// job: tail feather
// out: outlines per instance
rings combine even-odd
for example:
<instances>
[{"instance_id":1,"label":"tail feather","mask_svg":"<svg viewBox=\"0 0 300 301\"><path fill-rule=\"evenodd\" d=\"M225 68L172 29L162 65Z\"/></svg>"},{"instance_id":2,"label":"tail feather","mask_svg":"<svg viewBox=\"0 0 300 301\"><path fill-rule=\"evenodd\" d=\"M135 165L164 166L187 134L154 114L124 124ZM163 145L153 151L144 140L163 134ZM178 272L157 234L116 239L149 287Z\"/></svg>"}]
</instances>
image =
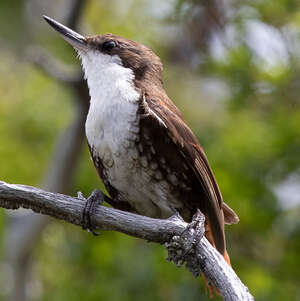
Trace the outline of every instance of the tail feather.
<instances>
[{"instance_id":1,"label":"tail feather","mask_svg":"<svg viewBox=\"0 0 300 301\"><path fill-rule=\"evenodd\" d=\"M229 224L229 225L238 223L239 222L239 218L232 208L230 208L224 201L222 204L222 208L224 215L224 220L225 224Z\"/></svg>"}]
</instances>

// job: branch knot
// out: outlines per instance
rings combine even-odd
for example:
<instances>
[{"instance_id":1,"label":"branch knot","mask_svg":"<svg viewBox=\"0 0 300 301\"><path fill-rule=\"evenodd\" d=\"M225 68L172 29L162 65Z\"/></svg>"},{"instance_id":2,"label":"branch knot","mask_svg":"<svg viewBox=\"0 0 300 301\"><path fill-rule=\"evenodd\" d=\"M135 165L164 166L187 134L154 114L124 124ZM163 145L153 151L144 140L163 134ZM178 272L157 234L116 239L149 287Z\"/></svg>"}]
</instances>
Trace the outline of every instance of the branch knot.
<instances>
[{"instance_id":1,"label":"branch knot","mask_svg":"<svg viewBox=\"0 0 300 301\"><path fill-rule=\"evenodd\" d=\"M165 247L168 252L167 260L172 261L179 267L186 263L186 268L196 277L201 276L201 266L198 261L198 257L194 255L196 255L195 248L198 244L202 238L205 232L205 218L203 214L198 209L196 213L193 217L192 221L187 226L185 230L179 235L173 236L169 242L165 243Z\"/></svg>"}]
</instances>

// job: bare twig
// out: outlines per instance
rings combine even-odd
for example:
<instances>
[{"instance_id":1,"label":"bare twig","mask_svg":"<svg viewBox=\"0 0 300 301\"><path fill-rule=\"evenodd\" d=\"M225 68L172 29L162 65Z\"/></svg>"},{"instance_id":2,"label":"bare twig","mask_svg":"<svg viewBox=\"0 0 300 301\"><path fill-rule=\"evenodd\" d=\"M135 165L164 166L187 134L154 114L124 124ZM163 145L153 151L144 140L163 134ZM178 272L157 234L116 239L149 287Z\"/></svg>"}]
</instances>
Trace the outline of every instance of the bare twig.
<instances>
[{"instance_id":1,"label":"bare twig","mask_svg":"<svg viewBox=\"0 0 300 301\"><path fill-rule=\"evenodd\" d=\"M187 243L194 240L193 230L184 232L189 232L192 234L181 236L188 225L180 218L176 216L166 220L150 218L98 205L92 218L93 225L98 229L118 231L132 236L159 243L167 243L167 248L172 251L169 258L178 262L175 258L174 253L187 254L183 259L187 264L188 268L195 274L200 274L200 270L205 274L206 278L214 284L220 292L224 299L232 301L241 300L254 300L248 290L218 252L212 247L204 236L199 242L194 243L193 252L189 252L191 243ZM0 206L9 209L28 208L36 212L52 216L56 218L61 219L76 225L80 225L82 211L84 207L84 202L80 199L61 194L53 193L29 186L12 184L8 184L4 182L0 182Z\"/></svg>"}]
</instances>

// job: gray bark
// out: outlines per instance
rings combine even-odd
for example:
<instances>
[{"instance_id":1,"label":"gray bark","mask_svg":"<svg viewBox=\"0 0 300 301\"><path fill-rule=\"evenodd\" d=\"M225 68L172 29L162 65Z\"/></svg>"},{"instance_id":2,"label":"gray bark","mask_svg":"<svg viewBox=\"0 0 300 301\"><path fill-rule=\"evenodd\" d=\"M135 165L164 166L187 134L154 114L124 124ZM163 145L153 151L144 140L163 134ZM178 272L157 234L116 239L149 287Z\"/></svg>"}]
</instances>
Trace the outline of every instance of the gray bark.
<instances>
[{"instance_id":1,"label":"gray bark","mask_svg":"<svg viewBox=\"0 0 300 301\"><path fill-rule=\"evenodd\" d=\"M177 215L165 220L159 219L155 219L126 212L98 205L92 217L92 222L96 229L113 230L153 242L165 244L169 252L169 259L181 266L185 262L187 267L194 275L198 275L202 272L208 280L216 286L224 300L232 301L243 300L254 300L247 288L240 280L231 267L227 264L223 258L210 244L204 236L197 239L199 233L204 233L204 224L202 219L197 227L190 226ZM76 225L80 225L82 212L85 204L82 199L61 194L48 192L34 187L22 185L8 184L4 182L0 182L0 206L4 208L11 209L27 208L39 213L61 219Z\"/></svg>"}]
</instances>

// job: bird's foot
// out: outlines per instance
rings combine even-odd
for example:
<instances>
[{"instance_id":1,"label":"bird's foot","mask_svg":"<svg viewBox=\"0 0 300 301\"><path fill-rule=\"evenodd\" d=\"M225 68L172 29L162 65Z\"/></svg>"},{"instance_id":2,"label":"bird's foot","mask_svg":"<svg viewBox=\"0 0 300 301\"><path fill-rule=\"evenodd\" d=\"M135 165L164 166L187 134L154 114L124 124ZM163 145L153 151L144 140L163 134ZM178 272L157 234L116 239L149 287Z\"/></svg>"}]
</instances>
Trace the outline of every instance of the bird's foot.
<instances>
[{"instance_id":1,"label":"bird's foot","mask_svg":"<svg viewBox=\"0 0 300 301\"><path fill-rule=\"evenodd\" d=\"M190 247L186 249L186 250L183 255L183 258L199 243L203 236L205 232L205 217L203 213L198 209L197 209L196 213L193 215L192 220L181 234L181 237L183 240L187 232L190 232L189 236L192 236L192 240L190 242Z\"/></svg>"},{"instance_id":2,"label":"bird's foot","mask_svg":"<svg viewBox=\"0 0 300 301\"><path fill-rule=\"evenodd\" d=\"M165 246L168 252L168 260L174 262L178 266L183 265L185 261L188 265L193 257L193 251L203 237L205 230L204 221L205 223L205 218L203 214L198 210L192 219L191 223L189 223L185 229L181 234L177 236L173 236L170 242L166 243ZM198 270L194 272L195 276L199 276L200 272ZM173 219L178 219L178 215L174 215ZM192 257L189 258L190 254Z\"/></svg>"},{"instance_id":3,"label":"bird's foot","mask_svg":"<svg viewBox=\"0 0 300 301\"><path fill-rule=\"evenodd\" d=\"M99 190L94 190L91 194L87 199L83 196L81 192L78 192L77 195L78 198L86 202L82 213L81 222L80 221L83 230L87 230L96 236L100 234L96 232L95 233L95 228L92 223L91 216L94 214L97 203L102 204L104 200L105 196L103 192Z\"/></svg>"},{"instance_id":4,"label":"bird's foot","mask_svg":"<svg viewBox=\"0 0 300 301\"><path fill-rule=\"evenodd\" d=\"M197 209L196 213L193 215L192 220L181 234L181 236L184 236L185 233L189 231L195 232L200 239L200 241L203 236L205 231L205 217L203 213L198 209Z\"/></svg>"}]
</instances>

